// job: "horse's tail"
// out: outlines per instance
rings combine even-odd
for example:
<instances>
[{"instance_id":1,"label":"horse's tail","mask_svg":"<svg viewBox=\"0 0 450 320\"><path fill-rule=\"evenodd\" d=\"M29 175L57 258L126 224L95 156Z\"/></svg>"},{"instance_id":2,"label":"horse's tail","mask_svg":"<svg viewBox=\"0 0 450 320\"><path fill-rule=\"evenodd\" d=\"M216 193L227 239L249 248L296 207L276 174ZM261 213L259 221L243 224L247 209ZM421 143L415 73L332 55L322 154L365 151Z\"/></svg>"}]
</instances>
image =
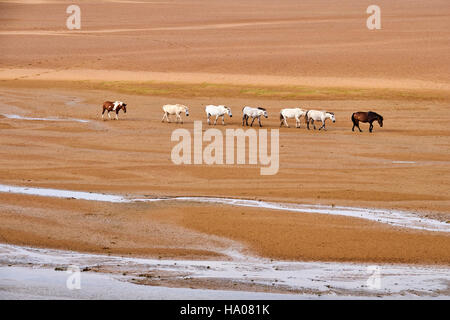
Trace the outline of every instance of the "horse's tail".
<instances>
[{"instance_id":1,"label":"horse's tail","mask_svg":"<svg viewBox=\"0 0 450 320\"><path fill-rule=\"evenodd\" d=\"M309 110L308 109L305 113L305 123L308 123L308 114Z\"/></svg>"},{"instance_id":2,"label":"horse's tail","mask_svg":"<svg viewBox=\"0 0 450 320\"><path fill-rule=\"evenodd\" d=\"M351 117L351 119L354 125L355 123L356 125L355 116L354 118L355 114L354 112Z\"/></svg>"},{"instance_id":3,"label":"horse's tail","mask_svg":"<svg viewBox=\"0 0 450 320\"><path fill-rule=\"evenodd\" d=\"M281 111L280 114L280 121L283 120L283 116Z\"/></svg>"}]
</instances>

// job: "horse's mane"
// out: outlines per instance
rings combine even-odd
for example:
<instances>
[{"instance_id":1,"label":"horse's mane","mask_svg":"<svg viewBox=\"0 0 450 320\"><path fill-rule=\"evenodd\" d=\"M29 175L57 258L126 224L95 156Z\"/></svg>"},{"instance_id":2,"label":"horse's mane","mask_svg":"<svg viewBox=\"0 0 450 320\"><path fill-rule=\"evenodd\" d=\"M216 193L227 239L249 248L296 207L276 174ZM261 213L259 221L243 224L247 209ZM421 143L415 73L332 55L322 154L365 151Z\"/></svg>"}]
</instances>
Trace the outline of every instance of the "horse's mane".
<instances>
[{"instance_id":1,"label":"horse's mane","mask_svg":"<svg viewBox=\"0 0 450 320\"><path fill-rule=\"evenodd\" d=\"M259 111L260 110L266 111L266 109L261 107L258 107Z\"/></svg>"},{"instance_id":2,"label":"horse's mane","mask_svg":"<svg viewBox=\"0 0 450 320\"><path fill-rule=\"evenodd\" d=\"M326 111L326 113L328 113L334 115L334 112L330 112Z\"/></svg>"},{"instance_id":3,"label":"horse's mane","mask_svg":"<svg viewBox=\"0 0 450 320\"><path fill-rule=\"evenodd\" d=\"M382 121L383 119L383 117L379 114L375 112L371 111L368 111L368 115L372 114L380 118L381 118Z\"/></svg>"}]
</instances>

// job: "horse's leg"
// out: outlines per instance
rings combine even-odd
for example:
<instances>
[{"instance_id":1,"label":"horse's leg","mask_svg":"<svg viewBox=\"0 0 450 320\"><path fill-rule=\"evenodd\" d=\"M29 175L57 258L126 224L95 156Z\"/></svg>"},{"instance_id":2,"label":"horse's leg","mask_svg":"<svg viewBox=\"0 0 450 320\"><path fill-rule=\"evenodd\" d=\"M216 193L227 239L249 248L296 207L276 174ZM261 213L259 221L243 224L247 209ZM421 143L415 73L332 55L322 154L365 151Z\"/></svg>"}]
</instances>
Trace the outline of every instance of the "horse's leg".
<instances>
[{"instance_id":1,"label":"horse's leg","mask_svg":"<svg viewBox=\"0 0 450 320\"><path fill-rule=\"evenodd\" d=\"M242 126L244 126L245 120L246 119L246 115L244 113L242 120Z\"/></svg>"},{"instance_id":2,"label":"horse's leg","mask_svg":"<svg viewBox=\"0 0 450 320\"><path fill-rule=\"evenodd\" d=\"M352 128L352 132L354 132L355 125L359 130L361 133L362 131L359 126L359 120L354 117L354 113L352 116L353 127Z\"/></svg>"},{"instance_id":3,"label":"horse's leg","mask_svg":"<svg viewBox=\"0 0 450 320\"><path fill-rule=\"evenodd\" d=\"M222 125L225 125L224 118L224 113L222 116Z\"/></svg>"},{"instance_id":4,"label":"horse's leg","mask_svg":"<svg viewBox=\"0 0 450 320\"><path fill-rule=\"evenodd\" d=\"M359 130L359 132L362 132L361 128L359 126L359 121L358 119L354 119L353 117L352 121L353 119L353 124L352 131L354 131L355 125Z\"/></svg>"},{"instance_id":5,"label":"horse's leg","mask_svg":"<svg viewBox=\"0 0 450 320\"><path fill-rule=\"evenodd\" d=\"M311 122L313 125L314 130L316 130L315 122L314 119L311 119Z\"/></svg>"},{"instance_id":6,"label":"horse's leg","mask_svg":"<svg viewBox=\"0 0 450 320\"><path fill-rule=\"evenodd\" d=\"M368 123L370 123L369 130L369 131L371 134L373 129L373 125L372 121Z\"/></svg>"},{"instance_id":7,"label":"horse's leg","mask_svg":"<svg viewBox=\"0 0 450 320\"><path fill-rule=\"evenodd\" d=\"M355 119L355 122L356 126L359 130L359 132L362 132L361 128L359 126L359 120L357 119Z\"/></svg>"},{"instance_id":8,"label":"horse's leg","mask_svg":"<svg viewBox=\"0 0 450 320\"><path fill-rule=\"evenodd\" d=\"M289 126L287 122L287 118L285 116L284 118L284 122L287 128L288 127L289 129Z\"/></svg>"},{"instance_id":9,"label":"horse's leg","mask_svg":"<svg viewBox=\"0 0 450 320\"><path fill-rule=\"evenodd\" d=\"M219 117L219 115L216 115L215 122L214 120L214 124L215 126Z\"/></svg>"},{"instance_id":10,"label":"horse's leg","mask_svg":"<svg viewBox=\"0 0 450 320\"><path fill-rule=\"evenodd\" d=\"M326 120L327 119L321 119L322 125L319 129L319 131L322 129L324 129L325 132L326 130L325 126Z\"/></svg>"},{"instance_id":11,"label":"horse's leg","mask_svg":"<svg viewBox=\"0 0 450 320\"><path fill-rule=\"evenodd\" d=\"M104 108L103 107L102 116L102 121L104 118L104 114L106 109Z\"/></svg>"},{"instance_id":12,"label":"horse's leg","mask_svg":"<svg viewBox=\"0 0 450 320\"><path fill-rule=\"evenodd\" d=\"M164 120L167 116L167 114L165 111L161 122L164 122Z\"/></svg>"},{"instance_id":13,"label":"horse's leg","mask_svg":"<svg viewBox=\"0 0 450 320\"><path fill-rule=\"evenodd\" d=\"M110 112L108 109L108 114L107 112L109 119L111 119Z\"/></svg>"},{"instance_id":14,"label":"horse's leg","mask_svg":"<svg viewBox=\"0 0 450 320\"><path fill-rule=\"evenodd\" d=\"M252 121L250 126L252 127L253 123L256 118L252 118Z\"/></svg>"},{"instance_id":15,"label":"horse's leg","mask_svg":"<svg viewBox=\"0 0 450 320\"><path fill-rule=\"evenodd\" d=\"M296 122L296 128L300 128L300 118L297 117L295 118Z\"/></svg>"},{"instance_id":16,"label":"horse's leg","mask_svg":"<svg viewBox=\"0 0 450 320\"><path fill-rule=\"evenodd\" d=\"M280 116L280 127L282 127L284 122L284 118L281 114Z\"/></svg>"},{"instance_id":17,"label":"horse's leg","mask_svg":"<svg viewBox=\"0 0 450 320\"><path fill-rule=\"evenodd\" d=\"M262 127L262 125L260 119L262 117L258 117L259 126Z\"/></svg>"},{"instance_id":18,"label":"horse's leg","mask_svg":"<svg viewBox=\"0 0 450 320\"><path fill-rule=\"evenodd\" d=\"M183 124L183 121L181 117L181 113L177 113L177 123L179 118L180 123Z\"/></svg>"},{"instance_id":19,"label":"horse's leg","mask_svg":"<svg viewBox=\"0 0 450 320\"><path fill-rule=\"evenodd\" d=\"M310 123L310 119L309 118L305 118L307 126L307 129L310 130L309 123Z\"/></svg>"},{"instance_id":20,"label":"horse's leg","mask_svg":"<svg viewBox=\"0 0 450 320\"><path fill-rule=\"evenodd\" d=\"M119 120L118 115L118 109L116 112L116 120Z\"/></svg>"}]
</instances>

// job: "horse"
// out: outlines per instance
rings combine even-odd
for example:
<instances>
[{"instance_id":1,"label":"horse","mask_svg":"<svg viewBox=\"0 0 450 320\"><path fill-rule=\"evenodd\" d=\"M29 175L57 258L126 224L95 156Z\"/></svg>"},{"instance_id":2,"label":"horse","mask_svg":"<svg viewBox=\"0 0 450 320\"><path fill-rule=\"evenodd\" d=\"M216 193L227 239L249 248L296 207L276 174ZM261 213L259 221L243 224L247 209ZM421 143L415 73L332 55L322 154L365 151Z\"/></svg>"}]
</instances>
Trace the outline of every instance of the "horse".
<instances>
[{"instance_id":1,"label":"horse","mask_svg":"<svg viewBox=\"0 0 450 320\"><path fill-rule=\"evenodd\" d=\"M109 113L112 111L115 111L116 115L116 120L118 120L118 111L119 113L120 109L123 109L124 113L126 113L126 103L119 101L112 102L110 101L105 101L103 104L102 119L104 119L104 114L106 110L109 118L110 120L111 118Z\"/></svg>"},{"instance_id":2,"label":"horse","mask_svg":"<svg viewBox=\"0 0 450 320\"><path fill-rule=\"evenodd\" d=\"M335 120L335 116L333 112L322 111L314 110L308 110L305 115L305 119L307 124L308 131L310 129L309 126L310 120L314 127L314 130L316 130L316 125L315 127L314 121L319 121L319 119L322 123L322 126L318 129L321 130L322 128L326 131L325 124L326 119L331 119L334 124Z\"/></svg>"},{"instance_id":3,"label":"horse","mask_svg":"<svg viewBox=\"0 0 450 320\"><path fill-rule=\"evenodd\" d=\"M172 105L168 104L163 106L164 115L161 122L164 122L164 119L167 119L167 122L170 123L169 115L176 115L177 123L178 123L179 119L183 124L183 121L180 114L183 112L188 116L189 116L189 111L187 106L179 104L176 104Z\"/></svg>"},{"instance_id":4,"label":"horse","mask_svg":"<svg viewBox=\"0 0 450 320\"><path fill-rule=\"evenodd\" d=\"M266 109L260 107L256 108L246 106L242 109L243 113L243 120L242 124L244 127L244 121L247 127L248 125L248 121L249 117L252 117L252 121L250 126L252 126L256 118L258 119L259 125L261 127L262 127L260 119L261 115L268 119L268 115Z\"/></svg>"},{"instance_id":5,"label":"horse","mask_svg":"<svg viewBox=\"0 0 450 320\"><path fill-rule=\"evenodd\" d=\"M383 117L380 115L374 112L370 111L366 112L357 112L353 113L351 118L353 123L352 131L354 131L355 125L359 130L361 133L362 131L359 126L359 122L364 122L364 123L368 122L370 123L369 130L371 133L373 130L373 123L376 119L381 127L383 127Z\"/></svg>"},{"instance_id":6,"label":"horse","mask_svg":"<svg viewBox=\"0 0 450 320\"><path fill-rule=\"evenodd\" d=\"M207 120L208 126L210 123L210 116L215 116L214 126L217 122L218 117L222 117L222 125L225 125L224 118L224 114L228 114L230 118L232 117L232 113L230 108L223 105L217 105L219 106L212 105L208 105L205 107L205 111L207 116Z\"/></svg>"},{"instance_id":7,"label":"horse","mask_svg":"<svg viewBox=\"0 0 450 320\"><path fill-rule=\"evenodd\" d=\"M295 118L296 122L296 128L300 128L300 118L304 115L306 115L306 110L305 110L298 108L295 108L291 109L282 109L280 112L280 128L283 124L287 127L289 127L289 126L286 119L289 118Z\"/></svg>"}]
</instances>

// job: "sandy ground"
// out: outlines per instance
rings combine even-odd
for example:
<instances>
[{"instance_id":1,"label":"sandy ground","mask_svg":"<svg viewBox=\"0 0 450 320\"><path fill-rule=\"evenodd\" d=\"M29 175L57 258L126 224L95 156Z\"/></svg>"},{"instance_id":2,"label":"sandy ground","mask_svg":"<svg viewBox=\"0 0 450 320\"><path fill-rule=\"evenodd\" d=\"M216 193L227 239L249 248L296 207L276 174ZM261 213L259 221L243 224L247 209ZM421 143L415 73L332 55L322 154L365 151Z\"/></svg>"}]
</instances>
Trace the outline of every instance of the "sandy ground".
<instances>
[{"instance_id":1,"label":"sandy ground","mask_svg":"<svg viewBox=\"0 0 450 320\"><path fill-rule=\"evenodd\" d=\"M67 2L43 1L39 4L27 4L23 1L1 1L0 18L3 22L0 29L2 58L0 66L6 68L91 69L166 72L212 73L217 75L226 74L288 76L297 77L374 78L380 81L401 79L419 80L449 84L450 55L448 50L450 9L446 0L419 1L377 1L382 10L382 30L371 31L366 28L366 10L369 4L356 0L344 1L307 1L285 0L280 2L243 0L215 1L153 1L147 2L81 1L82 19L81 31L69 32L65 27Z\"/></svg>"},{"instance_id":2,"label":"sandy ground","mask_svg":"<svg viewBox=\"0 0 450 320\"><path fill-rule=\"evenodd\" d=\"M92 103L97 96L108 97L109 91L75 92L69 90L4 88L0 113L31 117L88 120L84 123L73 121L45 121L2 118L3 146L0 171L3 183L66 189L156 196L179 195L222 196L290 202L404 209L445 221L449 220L448 169L448 151L441 147L447 143L449 131L444 124L422 121L420 117L424 108L446 107L436 103L418 105L414 102L396 102L370 101L387 119L384 128L375 128L374 134L351 132L348 118L352 111L366 105L367 101L310 101L309 105L332 106L338 120L327 132L308 131L304 128L281 128L280 133L280 170L276 176L260 176L258 166L224 166L189 165L177 166L170 161L170 153L175 142L170 141L171 131L182 125L161 123L160 106L172 99L153 97L125 96L130 111L118 121L100 121L100 108ZM152 205L82 204L76 201L52 199L20 195L0 194L3 203L1 235L5 242L86 251L173 257L180 256L203 257L222 255L229 244L223 238L244 243L248 252L279 259L396 262L449 264L449 236L387 227L381 224L342 217L282 214L261 209L159 204ZM209 100L197 97L187 102L191 107L191 115L182 127L193 129L192 119L202 119L202 106ZM399 109L406 109L411 117L397 128L391 117ZM276 114L278 101L252 101L268 107L269 114ZM272 117L263 122L267 127L278 128L279 120ZM227 120L227 128L241 127L235 117ZM232 108L242 103L239 99L223 101ZM202 246L208 234L215 236L206 247ZM283 106L295 105L296 101L283 101ZM104 224L106 220L112 223L114 228Z\"/></svg>"},{"instance_id":3,"label":"sandy ground","mask_svg":"<svg viewBox=\"0 0 450 320\"><path fill-rule=\"evenodd\" d=\"M69 248L75 251L114 254L148 256L163 258L215 259L219 258L227 260L240 256L261 256L280 260L365 261L377 263L408 263L449 264L450 241L448 235L434 232L415 231L360 219L326 215L289 213L253 208L243 208L172 202L113 204L79 200L57 199L18 195L0 194L3 206L1 232L2 242L62 249Z\"/></svg>"},{"instance_id":4,"label":"sandy ground","mask_svg":"<svg viewBox=\"0 0 450 320\"><path fill-rule=\"evenodd\" d=\"M409 209L413 211L435 212L447 221L450 201L448 190L449 181L448 140L450 133L445 120L447 112L432 114L435 109L448 110L447 104L435 102L383 101L302 101L301 105L332 110L336 113L337 123L328 123L328 132L309 131L304 128L280 128L280 168L278 174L271 176L260 176L259 165L210 166L200 165L174 165L169 157L175 142L170 141L172 130L183 127L193 131L193 120L204 119L203 106L208 103L223 103L231 107L236 116L227 120L227 127L216 126L225 133L225 128L240 128L239 108L249 101L244 99L203 98L185 99L184 103L190 107L190 117L185 119L185 125L161 123L161 106L166 103L175 102L173 98L121 95L122 100L128 103L128 114L120 114L122 121L101 121L101 106L96 102L114 98L117 93L94 90L17 89L3 88L1 92L3 99L0 105L0 113L36 117L90 120L86 123L54 121L30 121L1 117L3 145L0 157L2 184L27 185L73 190L160 195L201 195L273 200L301 203L348 205L352 206ZM368 134L367 125L362 124L363 133L352 132L350 117L355 110L365 110L367 106L383 114L386 120L383 129L375 125L374 134ZM260 100L251 100L253 105L267 106L270 117L262 121L267 128L279 128L279 107L298 107L299 101ZM428 122L422 119L427 112L429 116ZM400 112L403 118L397 119ZM404 163L394 161L412 161Z\"/></svg>"},{"instance_id":5,"label":"sandy ground","mask_svg":"<svg viewBox=\"0 0 450 320\"><path fill-rule=\"evenodd\" d=\"M65 1L0 1L0 145L0 184L147 196L215 196L287 202L406 210L445 222L450 220L449 104L450 78L449 24L450 8L447 1L381 1L383 30L369 31L365 26L367 4L353 1L285 1L281 2L253 1L164 2L82 1L82 30L72 32L65 29ZM230 251L276 259L325 261L392 262L449 265L449 235L403 229L358 219L309 214L288 214L251 208L171 203L149 204L106 204L18 195L0 194L0 242L89 252L152 257L203 259L233 259ZM262 120L265 128L279 129L279 109L289 107L335 111L337 123L328 123L328 132L289 128L280 128L280 169L276 176L260 176L259 166L239 165L232 166L174 165L170 160L172 130L182 127L192 131L194 120L204 120L205 104L224 104L231 107L234 115L221 130L240 127L240 109L245 105L266 106L270 118ZM351 113L373 109L385 117L385 125L370 135L367 125L362 124L363 133L351 132ZM161 123L161 105L168 103L188 104L191 113L183 125ZM101 121L101 102L118 99L128 103L128 113L118 121Z\"/></svg>"}]
</instances>

